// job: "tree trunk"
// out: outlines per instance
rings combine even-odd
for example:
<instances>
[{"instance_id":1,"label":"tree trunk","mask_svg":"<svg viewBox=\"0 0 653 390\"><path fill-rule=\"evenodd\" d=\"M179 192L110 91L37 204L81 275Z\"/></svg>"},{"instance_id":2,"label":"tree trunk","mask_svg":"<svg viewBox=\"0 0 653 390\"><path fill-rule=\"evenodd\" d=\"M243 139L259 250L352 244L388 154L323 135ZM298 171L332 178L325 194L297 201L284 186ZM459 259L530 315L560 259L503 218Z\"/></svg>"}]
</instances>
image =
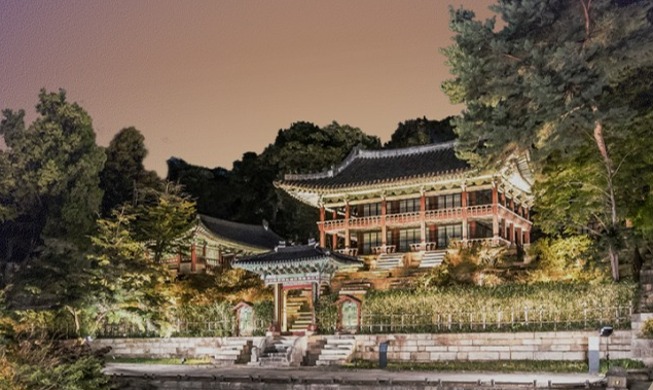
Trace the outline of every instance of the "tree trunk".
<instances>
[{"instance_id":1,"label":"tree trunk","mask_svg":"<svg viewBox=\"0 0 653 390\"><path fill-rule=\"evenodd\" d=\"M606 182L608 198L608 205L610 209L610 227L613 233L617 230L618 226L617 208L613 181L614 171L613 164L608 152L603 133L603 127L601 121L596 121L593 133L594 139L606 169ZM617 251L619 249L614 247L614 243L610 242L608 246L608 251L611 267L613 280L617 282L620 278L619 271L619 255ZM597 107L593 107L593 111L597 111Z\"/></svg>"},{"instance_id":2,"label":"tree trunk","mask_svg":"<svg viewBox=\"0 0 653 390\"><path fill-rule=\"evenodd\" d=\"M75 333L79 338L80 334L80 331L81 327L80 322L79 315L78 311L74 308L70 306L65 307L73 317L75 325Z\"/></svg>"}]
</instances>

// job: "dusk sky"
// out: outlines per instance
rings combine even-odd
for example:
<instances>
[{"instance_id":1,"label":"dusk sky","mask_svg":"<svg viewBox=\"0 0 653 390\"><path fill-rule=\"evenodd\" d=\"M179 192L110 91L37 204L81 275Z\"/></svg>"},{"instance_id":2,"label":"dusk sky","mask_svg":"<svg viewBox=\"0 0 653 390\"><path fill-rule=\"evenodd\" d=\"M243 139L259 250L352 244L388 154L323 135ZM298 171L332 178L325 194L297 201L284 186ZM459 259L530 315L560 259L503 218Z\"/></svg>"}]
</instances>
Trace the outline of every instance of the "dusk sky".
<instances>
[{"instance_id":1,"label":"dusk sky","mask_svg":"<svg viewBox=\"0 0 653 390\"><path fill-rule=\"evenodd\" d=\"M99 143L105 147L120 128L134 126L144 134L149 154L145 166L166 176L165 160L174 155L196 165L228 168L247 151L261 152L275 138L277 131L297 121L308 121L323 126L333 121L354 126L386 142L400 121L424 116L435 120L460 112L461 108L451 105L439 86L450 75L440 48L451 45L451 33L448 28L449 5L474 9L481 18L491 16L487 8L495 0L432 0L428 1L344 0L314 1L305 0L155 1L50 1L0 0L0 108L26 109L29 122L35 118L34 108L40 88L67 90L69 100L79 102L92 116Z\"/></svg>"}]
</instances>

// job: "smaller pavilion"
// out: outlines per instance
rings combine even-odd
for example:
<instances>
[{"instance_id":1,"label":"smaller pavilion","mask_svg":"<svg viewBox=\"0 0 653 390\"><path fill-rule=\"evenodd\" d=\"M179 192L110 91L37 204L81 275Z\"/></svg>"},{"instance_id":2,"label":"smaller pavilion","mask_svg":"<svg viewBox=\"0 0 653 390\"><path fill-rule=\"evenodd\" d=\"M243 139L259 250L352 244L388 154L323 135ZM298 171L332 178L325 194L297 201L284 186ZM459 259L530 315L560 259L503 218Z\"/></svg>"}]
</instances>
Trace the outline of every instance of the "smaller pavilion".
<instances>
[{"instance_id":1,"label":"smaller pavilion","mask_svg":"<svg viewBox=\"0 0 653 390\"><path fill-rule=\"evenodd\" d=\"M363 262L354 257L331 251L320 247L315 244L299 246L280 246L269 252L242 258L236 260L231 264L235 268L241 268L258 274L267 286L274 285L274 323L276 330L283 332L303 333L307 331L316 329L315 305L319 297L321 285L328 285L336 271L346 269L356 269L362 266Z\"/></svg>"}]
</instances>

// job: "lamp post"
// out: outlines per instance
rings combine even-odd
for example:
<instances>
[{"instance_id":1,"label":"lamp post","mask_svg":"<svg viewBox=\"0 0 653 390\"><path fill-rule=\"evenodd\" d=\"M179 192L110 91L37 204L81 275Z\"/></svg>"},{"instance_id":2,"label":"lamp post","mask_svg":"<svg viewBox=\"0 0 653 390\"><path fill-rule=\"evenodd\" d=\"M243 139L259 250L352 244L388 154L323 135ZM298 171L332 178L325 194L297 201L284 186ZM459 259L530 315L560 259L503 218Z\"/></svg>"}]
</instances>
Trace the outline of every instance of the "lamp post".
<instances>
[{"instance_id":1,"label":"lamp post","mask_svg":"<svg viewBox=\"0 0 653 390\"><path fill-rule=\"evenodd\" d=\"M606 354L607 368L609 372L610 366L609 343L609 338L613 333L613 327L611 326L604 326L600 329L599 333L600 337L605 338L606 338Z\"/></svg>"}]
</instances>

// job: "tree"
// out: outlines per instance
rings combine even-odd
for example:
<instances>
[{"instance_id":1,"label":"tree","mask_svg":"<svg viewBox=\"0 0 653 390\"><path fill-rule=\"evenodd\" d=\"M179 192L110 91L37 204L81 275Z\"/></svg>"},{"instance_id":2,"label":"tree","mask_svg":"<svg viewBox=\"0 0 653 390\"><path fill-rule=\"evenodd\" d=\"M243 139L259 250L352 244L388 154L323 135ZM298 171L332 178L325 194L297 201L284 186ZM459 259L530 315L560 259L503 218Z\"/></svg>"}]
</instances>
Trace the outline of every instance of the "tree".
<instances>
[{"instance_id":1,"label":"tree","mask_svg":"<svg viewBox=\"0 0 653 390\"><path fill-rule=\"evenodd\" d=\"M455 139L455 134L451 125L451 121L454 117L448 117L442 120L429 120L425 117L405 121L400 123L388 142L384 146L385 149L399 148L436 143L446 142Z\"/></svg>"},{"instance_id":2,"label":"tree","mask_svg":"<svg viewBox=\"0 0 653 390\"><path fill-rule=\"evenodd\" d=\"M24 122L24 111L15 112L4 109L0 127L7 149L0 156L0 166L7 174L2 180L1 195L5 217L0 228L1 246L4 250L0 255L1 261L21 263L47 238L65 240L81 245L88 244L87 234L93 227L102 194L98 187L98 174L104 162L104 153L96 144L90 117L78 104L66 102L65 91L61 90L57 93L49 93L42 89L36 109L40 116L26 129Z\"/></svg>"},{"instance_id":3,"label":"tree","mask_svg":"<svg viewBox=\"0 0 653 390\"><path fill-rule=\"evenodd\" d=\"M102 203L102 216L109 216L115 207L127 201L133 201L138 190L144 188L160 188L162 182L154 171L149 171L144 168L143 162L148 153L145 147L143 135L134 127L127 127L116 134L106 149L106 162L100 174L100 187L104 192Z\"/></svg>"},{"instance_id":4,"label":"tree","mask_svg":"<svg viewBox=\"0 0 653 390\"><path fill-rule=\"evenodd\" d=\"M232 188L230 188L229 183L231 172L224 168L215 168L211 169L189 164L180 158L171 157L167 162L168 169L167 180L174 183L181 185L186 193L190 194L196 203L198 213L224 219L228 219L232 217L233 209L232 204L237 197Z\"/></svg>"},{"instance_id":5,"label":"tree","mask_svg":"<svg viewBox=\"0 0 653 390\"><path fill-rule=\"evenodd\" d=\"M98 175L104 162L104 153L96 144L90 116L76 103L67 103L64 90L51 94L42 89L36 109L40 115L27 129L24 124L24 112L4 111L0 129L7 147L0 157L0 166L9 167L0 196L6 206L5 218L0 226L0 263L4 265L12 264L13 274L6 273L3 285L10 276L9 304L14 308L68 309L78 325L79 313L87 297L88 264L84 253L89 245L88 234L93 230L102 194L98 186Z\"/></svg>"},{"instance_id":6,"label":"tree","mask_svg":"<svg viewBox=\"0 0 653 390\"><path fill-rule=\"evenodd\" d=\"M138 216L132 213L134 209L128 205L113 210L111 217L98 220L98 231L91 238L93 245L93 250L89 256L92 261L93 276L89 282L93 287L93 304L89 306L92 322L88 327L92 333L105 323L115 323L126 322L135 323L140 326L153 325L166 313L168 305L166 279L169 275L167 269L148 255L145 243L137 241L134 236L134 223Z\"/></svg>"},{"instance_id":7,"label":"tree","mask_svg":"<svg viewBox=\"0 0 653 390\"><path fill-rule=\"evenodd\" d=\"M146 189L139 194L137 204L131 212L135 217L133 223L133 234L135 239L144 244L155 263L160 263L166 255L175 254L188 250L196 219L195 204L186 195L181 192L181 188L173 183L166 183L164 191L158 191L151 189Z\"/></svg>"},{"instance_id":8,"label":"tree","mask_svg":"<svg viewBox=\"0 0 653 390\"><path fill-rule=\"evenodd\" d=\"M619 249L624 237L623 227L626 214L619 192L623 190L621 165L625 157L618 146L626 139L634 140L630 126L639 114L633 95L619 92L626 85L636 85L638 90L651 90L651 79L641 79L642 74L653 68L653 52L650 47L653 31L649 17L651 5L646 1L617 2L610 0L501 0L491 8L501 17L505 26L497 31L494 19L482 22L475 20L473 12L464 9L452 10L451 27L455 34L454 45L444 50L454 78L445 82L442 87L454 103L465 103L467 108L455 124L459 139L458 153L476 165L497 162L510 153L529 152L540 177L537 191L557 200L555 204L560 205L561 191L576 192L564 220L574 221L562 229L572 231L582 227L590 229L605 245L614 280L619 280ZM553 171L570 179L571 183L549 180ZM554 206L538 201L540 211ZM585 169L589 169L598 175L589 178ZM639 185L637 178L624 185ZM580 218L585 213L590 219Z\"/></svg>"}]
</instances>

